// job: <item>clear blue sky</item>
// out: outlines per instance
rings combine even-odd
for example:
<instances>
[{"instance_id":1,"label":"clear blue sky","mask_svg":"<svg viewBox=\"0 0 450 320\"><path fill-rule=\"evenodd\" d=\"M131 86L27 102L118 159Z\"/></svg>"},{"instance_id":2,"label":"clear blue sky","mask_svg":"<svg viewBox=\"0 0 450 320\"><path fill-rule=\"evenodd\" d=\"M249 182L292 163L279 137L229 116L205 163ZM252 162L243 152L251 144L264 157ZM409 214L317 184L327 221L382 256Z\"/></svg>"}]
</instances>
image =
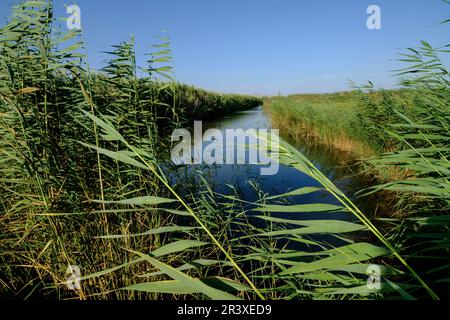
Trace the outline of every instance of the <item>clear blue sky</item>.
<instances>
[{"instance_id":1,"label":"clear blue sky","mask_svg":"<svg viewBox=\"0 0 450 320\"><path fill-rule=\"evenodd\" d=\"M297 92L329 92L348 89L348 79L360 83L370 80L380 87L391 88L396 82L390 71L400 66L394 61L401 48L415 45L417 40L424 39L437 46L447 44L450 24L437 26L440 21L450 18L450 6L439 0L280 0L131 0L125 1L103 0L77 0L82 12L82 22L89 52L91 66L100 69L106 56L100 52L109 49L109 45L128 40L132 33L136 38L139 61L143 62L145 53L161 30L167 30L171 35L175 71L177 80L217 91L256 94L285 94ZM367 15L366 10L369 4L379 5L382 13L382 30L368 30L366 26ZM56 16L65 16L65 4L74 4L72 0L55 0ZM1 0L0 11L2 17L9 15L9 6L13 0Z\"/></svg>"}]
</instances>

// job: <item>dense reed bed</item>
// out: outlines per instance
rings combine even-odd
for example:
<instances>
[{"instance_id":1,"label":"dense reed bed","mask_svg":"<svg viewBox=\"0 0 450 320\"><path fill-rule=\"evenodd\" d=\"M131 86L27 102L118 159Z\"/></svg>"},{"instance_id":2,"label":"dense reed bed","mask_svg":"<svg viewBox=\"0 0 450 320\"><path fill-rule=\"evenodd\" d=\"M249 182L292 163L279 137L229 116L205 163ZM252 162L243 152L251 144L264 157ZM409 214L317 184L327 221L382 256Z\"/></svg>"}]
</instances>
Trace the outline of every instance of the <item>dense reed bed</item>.
<instances>
[{"instance_id":1,"label":"dense reed bed","mask_svg":"<svg viewBox=\"0 0 450 320\"><path fill-rule=\"evenodd\" d=\"M163 133L191 120L214 116L241 108L247 108L260 104L259 98L212 93L161 79L171 79L170 48L166 38L162 38L149 57L148 66L141 68L149 77L138 79L133 39L113 47L110 53L111 58L101 72L92 72L88 65L81 31L74 31L63 34L56 31L51 2L33 1L16 7L8 24L0 30L0 127L1 249L1 292L10 297L46 296L50 292L52 297L64 297L67 266L75 264L82 266L83 273L93 272L128 260L125 248L137 250L159 246L159 234L127 241L127 245L111 242L95 237L111 233L139 233L171 221L172 215L154 215L155 208L129 209L117 214L119 204L106 210L106 201L119 200L120 195L147 195L160 193L160 184L142 173L142 169L130 170L118 160L128 159L126 153L114 160L105 159L101 154L105 147L118 147L117 143L109 141L107 135L100 137L97 126L83 113L103 114L123 136L150 155L161 154L162 150L170 155ZM135 271L130 270L117 277L108 277L100 281L90 282L92 290L78 293L82 299L88 295L120 298L136 296L119 291L111 295L110 291L130 283L130 277ZM88 146L103 148L96 152L90 152Z\"/></svg>"},{"instance_id":2,"label":"dense reed bed","mask_svg":"<svg viewBox=\"0 0 450 320\"><path fill-rule=\"evenodd\" d=\"M357 123L357 98L356 93L350 92L343 92L331 94L312 94L294 95L283 97L282 96L265 99L265 108L270 115L273 125L281 130L281 134L292 139L303 141L309 144L321 144L332 148L351 153L356 157L374 153L368 141L360 140L361 128Z\"/></svg>"},{"instance_id":3,"label":"dense reed bed","mask_svg":"<svg viewBox=\"0 0 450 320\"><path fill-rule=\"evenodd\" d=\"M386 134L385 129L398 122L398 117L394 110L398 110L414 118L419 117L417 104L421 104L418 91L405 89L397 90L372 90L366 86L351 91L328 94L300 94L281 97L265 98L265 107L271 115L272 122L281 129L284 135L300 140L305 140L311 143L317 143L350 153L356 158L364 158L381 152L394 150L397 146L395 139Z\"/></svg>"},{"instance_id":4,"label":"dense reed bed","mask_svg":"<svg viewBox=\"0 0 450 320\"><path fill-rule=\"evenodd\" d=\"M259 98L216 94L175 83L171 77L169 42L163 38L150 55L148 66L140 68L150 76L138 78L133 40L113 47L110 59L102 72L93 72L89 69L81 32L55 33L52 1L28 1L16 7L9 23L0 30L0 231L0 273L1 295L6 298L93 299L327 299L436 298L445 293L448 245L448 212L448 115L428 117L428 123L410 121L394 128L401 130L425 130L421 134L402 136L409 144L395 153L371 159L374 166L394 164L416 170L414 178L374 189L396 189L407 199L412 192L424 194L423 202L414 208L420 212L409 220L389 221L398 232L386 233L380 229L301 153L283 140L277 154L284 165L292 167L311 178L311 185L283 194L267 194L254 185L259 200L251 203L241 200L238 195L224 196L213 192L199 171L186 188L171 184L166 175L171 166L160 167L164 152L169 153L163 134L193 118L217 115L257 105ZM425 113L431 103L437 111L447 110L448 86L447 74L432 75L433 87L427 86L420 78L408 83L422 91ZM292 198L317 192L332 197L333 202L292 204ZM71 291L66 284L67 270L70 265L78 265L81 271L80 288ZM418 251L410 250L416 244L407 233L422 228L434 228ZM379 288L372 288L377 278L369 278L377 269L383 277ZM353 218L345 221L331 218L331 213L346 213ZM288 219L279 214L303 212L302 219ZM419 262L428 255L425 261L437 262L431 271ZM444 258L443 262L432 258L437 255ZM433 170L424 164L433 163Z\"/></svg>"},{"instance_id":5,"label":"dense reed bed","mask_svg":"<svg viewBox=\"0 0 450 320\"><path fill-rule=\"evenodd\" d=\"M280 127L282 134L312 143L321 144L333 149L346 150L361 163L356 172L375 178L368 190L361 190L360 195L366 196L378 193L385 195L395 205L382 208L377 214L382 217L375 224L382 227L400 250L425 272L427 281L448 294L448 282L445 278L450 258L448 244L450 197L450 174L449 170L450 146L449 126L450 122L450 93L448 72L441 56L448 54L447 46L435 48L422 40L416 48L408 48L399 60L405 63L405 68L395 71L400 80L401 90L374 90L371 83L349 92L318 95L296 95L266 99L265 104L275 125Z\"/></svg>"}]
</instances>

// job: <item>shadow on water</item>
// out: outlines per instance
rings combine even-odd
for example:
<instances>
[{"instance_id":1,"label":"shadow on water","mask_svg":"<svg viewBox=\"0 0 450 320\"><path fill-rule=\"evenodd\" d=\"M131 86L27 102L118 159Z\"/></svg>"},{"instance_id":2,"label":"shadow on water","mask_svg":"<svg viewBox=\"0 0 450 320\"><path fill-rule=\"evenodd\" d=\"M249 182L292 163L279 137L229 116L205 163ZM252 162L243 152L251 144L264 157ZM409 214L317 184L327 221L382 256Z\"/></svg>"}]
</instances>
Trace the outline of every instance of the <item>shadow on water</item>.
<instances>
[{"instance_id":1,"label":"shadow on water","mask_svg":"<svg viewBox=\"0 0 450 320\"><path fill-rule=\"evenodd\" d=\"M185 187L187 191L193 191L192 186L200 185L200 181L196 180L195 176L200 172L202 177L206 180L214 192L224 195L232 195L237 193L240 199L250 202L255 202L260 199L261 191L271 196L281 194L304 187L322 187L319 183L305 174L293 168L280 164L278 173L271 176L265 176L260 174L261 165L249 164L223 164L205 165L195 165L179 166L169 174L170 179L177 184ZM309 145L296 141L288 141L307 157L338 187L358 204L358 200L352 195L363 188L364 182L353 176L348 166L341 164L348 161L346 153L332 152L327 148L317 145ZM253 109L235 113L224 118L203 123L203 132L208 129L218 129L225 135L225 129L272 129L271 123L261 106ZM334 219L354 221L355 217L348 213L342 212L312 213L291 212L287 213L273 213L273 215L288 219ZM289 198L289 205L316 203L322 203L339 204L336 199L325 191L319 191L308 194ZM336 237L321 235L321 242L329 243L335 246L342 244ZM203 142L204 147L210 142ZM247 205L247 209L251 209L251 205ZM260 190L255 190L255 184Z\"/></svg>"}]
</instances>

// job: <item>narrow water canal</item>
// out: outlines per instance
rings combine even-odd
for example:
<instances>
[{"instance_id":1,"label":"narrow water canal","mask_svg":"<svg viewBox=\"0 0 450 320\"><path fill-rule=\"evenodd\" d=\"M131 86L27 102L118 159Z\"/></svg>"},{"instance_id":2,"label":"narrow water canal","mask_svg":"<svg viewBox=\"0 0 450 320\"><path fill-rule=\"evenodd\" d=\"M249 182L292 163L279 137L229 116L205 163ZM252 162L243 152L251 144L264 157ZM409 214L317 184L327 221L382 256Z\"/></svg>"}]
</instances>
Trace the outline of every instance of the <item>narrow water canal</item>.
<instances>
[{"instance_id":1,"label":"narrow water canal","mask_svg":"<svg viewBox=\"0 0 450 320\"><path fill-rule=\"evenodd\" d=\"M189 179L192 174L193 170L202 172L202 176L206 179L213 190L218 193L227 195L237 192L240 199L250 202L256 202L261 195L261 191L271 196L281 194L304 187L322 187L317 181L293 168L280 164L278 174L262 176L260 172L261 165L249 164L222 164L204 165L183 166L179 167L176 172L177 180L189 184L196 184ZM287 141L305 155L337 186L358 204L358 199L354 198L354 193L362 189L362 182L351 174L351 170L341 162L349 155L332 151L328 148L317 145L312 146L298 141ZM222 118L203 123L203 131L214 128L222 131L225 137L225 129L271 129L272 125L262 106L252 109L235 113ZM288 204L331 203L338 204L335 198L323 190L312 193L288 198ZM315 213L294 213L282 213L282 218L293 219L324 219L323 215ZM353 216L341 212L329 213L326 213L326 219L355 220ZM205 147L210 143L204 142Z\"/></svg>"}]
</instances>

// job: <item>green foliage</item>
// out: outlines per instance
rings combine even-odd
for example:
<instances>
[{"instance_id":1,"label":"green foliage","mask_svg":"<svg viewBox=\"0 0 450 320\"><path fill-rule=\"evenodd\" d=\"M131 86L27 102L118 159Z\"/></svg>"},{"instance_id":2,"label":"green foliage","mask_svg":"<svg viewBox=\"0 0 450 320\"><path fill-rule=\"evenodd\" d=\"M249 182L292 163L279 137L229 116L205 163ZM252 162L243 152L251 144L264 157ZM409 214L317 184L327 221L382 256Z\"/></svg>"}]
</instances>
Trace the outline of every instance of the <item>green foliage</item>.
<instances>
[{"instance_id":1,"label":"green foliage","mask_svg":"<svg viewBox=\"0 0 450 320\"><path fill-rule=\"evenodd\" d=\"M139 234L168 224L179 215L175 211L159 213L157 206L167 204L158 182L142 174L142 167L131 171L129 167L137 162L126 152L121 152L117 134L128 140L146 156L152 158L165 146L159 134L180 125L177 119L179 110L187 108L174 100L186 87L169 81L163 82L158 78L171 75L167 58L168 44L163 37L157 51L149 54L148 78L138 78L133 40L114 46L103 72L90 72L81 31L73 31L63 34L55 31L52 2L34 1L17 5L10 20L0 31L0 221L1 239L0 270L1 294L25 298L32 294L64 297L74 294L67 291L64 284L68 265L78 264L87 273L129 260L123 249L136 250L159 247L166 237L165 233L149 233L147 237L132 237L116 243L100 236L112 234ZM82 299L91 294L101 297L130 298L140 295L112 290L130 284L134 270L130 269L120 276L111 278L107 281L92 279L88 290L74 293ZM98 127L86 114L105 114L105 122L113 124L116 129L100 134ZM191 88L190 95L224 97L202 114L214 113L228 97ZM247 103L245 98L232 96L235 102Z\"/></svg>"},{"instance_id":2,"label":"green foliage","mask_svg":"<svg viewBox=\"0 0 450 320\"><path fill-rule=\"evenodd\" d=\"M352 153L357 157L362 157L372 152L373 148L371 143L365 134L365 126L361 125L361 115L359 114L358 103L359 96L357 92L342 92L331 94L311 94L293 95L285 97L274 97L266 100L266 108L269 112L275 127L279 128L283 136L289 137L295 140L304 141L309 144L320 144Z\"/></svg>"},{"instance_id":3,"label":"green foliage","mask_svg":"<svg viewBox=\"0 0 450 320\"><path fill-rule=\"evenodd\" d=\"M140 69L150 76L139 79L133 39L113 47L103 72L90 72L81 32L54 33L52 2L30 1L15 7L12 19L0 32L0 247L0 278L2 296L25 298L36 296L56 298L105 299L207 298L214 299L352 299L437 297L434 288L447 281L445 277L422 277L403 255L405 246L412 246L397 234L387 237L329 180L299 151L283 141L279 155L282 163L310 176L314 184L285 194L269 195L258 191L259 199L253 203L242 201L236 195L224 197L213 192L199 173L195 193L182 193L169 183L160 155L166 144L161 134L192 120L218 116L259 105L261 100L255 97L219 94L176 83L172 79L170 39L164 36L149 55L148 66ZM448 216L435 214L437 210L448 211L448 112L448 93L448 74L434 70L434 62L429 63L423 77L411 82L420 92L421 115L430 115L424 119L413 119L397 110L393 112L407 123L392 126L392 139L407 145L396 153L373 159L373 165L386 165L391 159L414 172L413 178L376 189L406 187L405 195L419 192L424 195L426 206L418 202L414 210L430 213L413 217L409 220L417 228L439 228L426 236L427 245L419 250L421 256L447 250ZM334 199L333 203L289 204L291 197L320 191L328 193ZM66 290L66 271L69 264L82 267L82 288L75 292ZM384 281L380 290L374 291L367 287L367 267L374 263L380 264ZM347 94L327 97L342 105L342 110L331 115L343 131L347 130ZM314 214L314 220L293 220L280 217L279 212L298 212ZM347 213L355 219L349 221L333 220L329 215L336 212ZM326 114L315 117L315 123L323 127L330 119ZM311 106L306 106L299 114L313 117ZM446 271L446 266L438 265L430 273ZM330 245L329 238L340 241L341 245ZM401 237L411 229L401 229Z\"/></svg>"},{"instance_id":4,"label":"green foliage","mask_svg":"<svg viewBox=\"0 0 450 320\"><path fill-rule=\"evenodd\" d=\"M450 175L450 103L449 74L442 57L450 52L447 45L436 49L424 41L420 41L418 48L407 48L399 60L406 64L405 68L396 71L396 75L401 77L400 85L404 88L397 90L374 90L372 83L359 88L351 93L327 95L295 95L284 98L276 97L266 102L277 123L285 124L293 133L298 126L301 137L315 136L315 140L339 148L343 138L363 143L375 151L376 155L355 152L357 156L365 158L364 165L364 172L377 177L379 184L362 193L368 195L378 192L388 193L395 202L395 206L380 214L388 218L382 218L376 223L389 230L387 238L394 243L399 253L407 257L406 262L420 270L427 270L423 276L424 281L437 291L448 293L448 270L450 259L449 245ZM338 97L345 97L345 104L340 101ZM394 218L399 212L402 218Z\"/></svg>"},{"instance_id":5,"label":"green foliage","mask_svg":"<svg viewBox=\"0 0 450 320\"><path fill-rule=\"evenodd\" d=\"M293 207L285 204L269 204L269 200L291 197L296 193L289 193L270 197L264 196L250 208L245 208L242 201L235 197L227 197L227 202L217 202L218 195L214 194L207 186L201 194L192 195L191 201L187 201L167 183L166 179L154 166L151 161L117 133L115 137L133 154L137 161L133 166L139 168L147 165L147 170L163 183L178 201L179 205L192 219L176 226L173 232L185 234L183 239L165 245L148 254L138 253L140 264L143 258L160 271L151 273L146 276L165 275L173 280L155 280L126 287L124 290L181 294L201 294L214 299L219 297L229 299L236 296L218 296L217 288L207 286L197 287L206 275L225 276L228 282L238 284L231 289L250 298L272 299L317 298L359 298L376 295L405 296L405 289L425 288L433 299L438 297L406 262L394 247L346 196L335 186L307 159L289 144L282 142L279 155L281 162L306 174L318 182L336 199L339 204L310 204ZM391 255L398 259L408 272L390 271L394 275L402 275L418 280L415 284L387 282L378 292L367 288L364 276L368 266L363 264L376 258ZM291 220L276 217L276 213L287 211L321 213L341 211L353 214L360 221L348 222L323 219L308 221ZM377 237L384 247L352 240L345 234L367 229ZM174 256L170 254L201 246L213 246L210 250L197 251L195 255L200 254L202 261L213 261L204 265L197 257L193 260L192 255ZM335 248L312 236L325 233L344 242L343 246ZM99 118L91 116L92 120L105 132L115 132L114 128ZM181 271L194 271L199 277L194 279ZM251 218L267 221L263 226L251 222ZM186 268L184 264L177 268L170 267L185 261L194 268ZM308 244L307 249L294 248L296 243ZM200 233L192 233L191 225L198 225ZM244 272L241 265L248 265L252 267ZM318 192L311 185L306 192ZM111 151L110 157L117 159L116 152ZM227 267L211 268L216 264L225 265ZM133 261L120 267L122 268L138 262ZM305 227L291 229L293 225ZM114 235L111 239L122 238ZM107 272L116 272L116 268ZM250 286L243 290L244 285ZM170 263L162 260L169 259Z\"/></svg>"},{"instance_id":6,"label":"green foliage","mask_svg":"<svg viewBox=\"0 0 450 320\"><path fill-rule=\"evenodd\" d=\"M448 292L448 268L450 260L450 242L449 238L450 224L449 216L450 206L450 106L449 74L445 66L438 57L439 54L448 54L447 46L443 48L434 48L423 40L417 49L410 48L406 54L402 55L408 66L398 72L405 78L402 83L414 93L414 113L399 109L394 109L397 121L385 130L397 146L396 150L370 159L369 163L378 171L393 167L408 173L402 178L374 187L372 192L387 190L397 192L397 207L408 215L405 219L388 221L395 226L391 236L399 245L401 251L409 254L411 263L420 266L426 266L428 271L426 275L427 281L444 292Z\"/></svg>"}]
</instances>

